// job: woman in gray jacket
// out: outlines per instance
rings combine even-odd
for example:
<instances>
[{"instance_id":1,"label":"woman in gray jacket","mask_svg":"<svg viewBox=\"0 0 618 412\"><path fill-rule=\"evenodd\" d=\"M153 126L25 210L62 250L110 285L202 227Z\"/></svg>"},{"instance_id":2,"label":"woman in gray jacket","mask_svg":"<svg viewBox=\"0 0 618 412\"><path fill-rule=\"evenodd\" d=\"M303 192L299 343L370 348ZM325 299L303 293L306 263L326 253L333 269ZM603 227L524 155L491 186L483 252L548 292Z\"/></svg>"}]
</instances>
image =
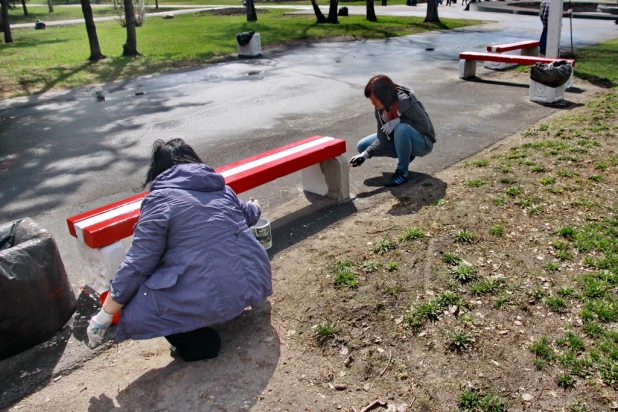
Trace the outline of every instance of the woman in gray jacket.
<instances>
[{"instance_id":1,"label":"woman in gray jacket","mask_svg":"<svg viewBox=\"0 0 618 412\"><path fill-rule=\"evenodd\" d=\"M375 115L377 122L377 132L362 139L357 145L359 155L353 156L349 163L354 167L360 166L365 160L374 156L394 157L398 159L397 168L393 176L386 181L384 185L388 187L400 185L408 181L408 166L415 156L424 156L431 152L436 141L433 125L421 102L417 100L414 94L410 89L394 84L390 78L384 75L377 75L372 78L365 87L365 97L370 99L375 108Z\"/></svg>"},{"instance_id":2,"label":"woman in gray jacket","mask_svg":"<svg viewBox=\"0 0 618 412\"><path fill-rule=\"evenodd\" d=\"M128 339L146 339L165 336L181 359L191 361L217 357L220 345L220 336L211 326L239 317L247 306L255 305L272 294L271 269L268 254L249 229L261 216L258 202L246 203L239 199L231 188L225 185L224 178L202 162L193 149L181 139L174 139L165 143L160 140L155 143L145 185L150 184L150 192L142 202L139 220L135 227L133 243L110 285L110 292L100 312L91 319L87 332L91 346L99 344L115 313L122 310L116 334L116 343Z\"/></svg>"}]
</instances>

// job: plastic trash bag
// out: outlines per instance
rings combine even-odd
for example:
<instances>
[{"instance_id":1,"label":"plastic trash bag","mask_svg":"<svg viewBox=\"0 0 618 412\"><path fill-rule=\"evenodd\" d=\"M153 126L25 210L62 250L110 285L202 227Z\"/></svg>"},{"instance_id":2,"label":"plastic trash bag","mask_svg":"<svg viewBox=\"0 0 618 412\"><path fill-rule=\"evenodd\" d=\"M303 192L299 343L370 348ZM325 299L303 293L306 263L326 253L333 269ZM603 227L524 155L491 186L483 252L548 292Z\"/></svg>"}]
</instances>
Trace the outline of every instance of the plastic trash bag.
<instances>
[{"instance_id":1,"label":"plastic trash bag","mask_svg":"<svg viewBox=\"0 0 618 412\"><path fill-rule=\"evenodd\" d=\"M237 33L236 36L237 41L240 46L244 46L248 44L252 38L255 33L254 31L249 31L251 32L245 32Z\"/></svg>"},{"instance_id":2,"label":"plastic trash bag","mask_svg":"<svg viewBox=\"0 0 618 412\"><path fill-rule=\"evenodd\" d=\"M344 6L339 9L338 16L347 16L349 15L349 11L347 7Z\"/></svg>"},{"instance_id":3,"label":"plastic trash bag","mask_svg":"<svg viewBox=\"0 0 618 412\"><path fill-rule=\"evenodd\" d=\"M4 359L47 340L63 327L75 311L76 300L55 242L50 233L39 227L30 217L0 225L0 236L8 246L0 251L0 360Z\"/></svg>"},{"instance_id":4,"label":"plastic trash bag","mask_svg":"<svg viewBox=\"0 0 618 412\"><path fill-rule=\"evenodd\" d=\"M535 81L549 87L556 88L565 84L569 79L573 70L572 66L564 60L558 60L560 61L555 61L549 64L541 63L537 63L531 67L530 78Z\"/></svg>"}]
</instances>

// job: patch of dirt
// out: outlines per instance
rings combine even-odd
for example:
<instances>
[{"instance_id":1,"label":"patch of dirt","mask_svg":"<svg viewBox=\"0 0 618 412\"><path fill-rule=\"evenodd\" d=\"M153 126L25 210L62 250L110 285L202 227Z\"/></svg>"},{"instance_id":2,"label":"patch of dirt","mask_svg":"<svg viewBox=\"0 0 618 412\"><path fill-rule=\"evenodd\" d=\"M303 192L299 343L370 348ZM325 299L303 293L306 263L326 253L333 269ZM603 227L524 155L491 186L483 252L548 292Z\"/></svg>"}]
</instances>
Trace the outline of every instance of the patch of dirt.
<instances>
[{"instance_id":1,"label":"patch of dirt","mask_svg":"<svg viewBox=\"0 0 618 412\"><path fill-rule=\"evenodd\" d=\"M605 411L618 405L613 355L607 355L616 342L616 321L616 262L601 268L600 236L597 246L587 248L559 228L571 228L582 233L597 223L599 237L607 227L617 233L618 91L612 90L595 96L588 104L558 113L435 176L411 183L400 192L401 196L354 215L276 255L272 260L274 292L267 309L259 307L228 328L221 358L187 365L169 359L163 339L123 343L14 406L23 410L110 410L118 407L160 410L359 411L375 402L373 410L405 411L506 410L552 411L571 410ZM607 299L607 318L602 318L600 310L587 306L594 293L581 277L594 274L605 282L595 301ZM539 349L542 336L547 338L546 353ZM618 237L608 236L606 250ZM602 329L592 334L592 324ZM581 344L573 344L576 334Z\"/></svg>"}]
</instances>

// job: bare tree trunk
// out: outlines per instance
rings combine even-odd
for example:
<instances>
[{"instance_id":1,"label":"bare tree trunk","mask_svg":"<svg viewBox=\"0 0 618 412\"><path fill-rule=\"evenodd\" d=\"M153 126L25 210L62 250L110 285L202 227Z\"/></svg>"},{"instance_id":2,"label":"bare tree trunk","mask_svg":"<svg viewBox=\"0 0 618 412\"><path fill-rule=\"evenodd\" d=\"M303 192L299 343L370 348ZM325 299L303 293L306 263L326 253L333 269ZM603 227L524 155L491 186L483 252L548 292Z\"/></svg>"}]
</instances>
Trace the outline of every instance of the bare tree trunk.
<instances>
[{"instance_id":1,"label":"bare tree trunk","mask_svg":"<svg viewBox=\"0 0 618 412\"><path fill-rule=\"evenodd\" d=\"M366 20L374 22L377 22L377 17L375 13L374 2L374 0L366 0L366 10L367 8L366 15Z\"/></svg>"},{"instance_id":2,"label":"bare tree trunk","mask_svg":"<svg viewBox=\"0 0 618 412\"><path fill-rule=\"evenodd\" d=\"M53 3L52 5L52 0L48 0L48 4L49 12L52 13L54 12Z\"/></svg>"},{"instance_id":3,"label":"bare tree trunk","mask_svg":"<svg viewBox=\"0 0 618 412\"><path fill-rule=\"evenodd\" d=\"M87 60L93 61L97 61L106 58L101 52L97 35L95 23L94 24L92 9L89 0L80 0L82 11L84 17L89 43L91 56Z\"/></svg>"},{"instance_id":4,"label":"bare tree trunk","mask_svg":"<svg viewBox=\"0 0 618 412\"><path fill-rule=\"evenodd\" d=\"M158 0L155 0L155 9L158 10L159 8Z\"/></svg>"},{"instance_id":5,"label":"bare tree trunk","mask_svg":"<svg viewBox=\"0 0 618 412\"><path fill-rule=\"evenodd\" d=\"M438 4L437 0L427 0L427 10L426 17L424 21L425 22L436 23L440 23L440 20L438 14Z\"/></svg>"},{"instance_id":6,"label":"bare tree trunk","mask_svg":"<svg viewBox=\"0 0 618 412\"><path fill-rule=\"evenodd\" d=\"M10 28L10 24L8 10L9 7L8 0L1 0L1 8L2 20L3 24L2 26L4 34L4 39L5 43L12 43L13 41Z\"/></svg>"},{"instance_id":7,"label":"bare tree trunk","mask_svg":"<svg viewBox=\"0 0 618 412\"><path fill-rule=\"evenodd\" d=\"M326 23L326 19L322 12L321 11L318 5L317 0L311 0L311 3L313 7L314 12L316 16L318 25L319 24L324 23Z\"/></svg>"},{"instance_id":8,"label":"bare tree trunk","mask_svg":"<svg viewBox=\"0 0 618 412\"><path fill-rule=\"evenodd\" d=\"M125 16L126 27L127 33L127 38L126 42L123 46L123 56L130 57L135 57L139 55L136 44L137 43L136 34L136 29L135 14L132 0L124 0Z\"/></svg>"},{"instance_id":9,"label":"bare tree trunk","mask_svg":"<svg viewBox=\"0 0 618 412\"><path fill-rule=\"evenodd\" d=\"M246 0L246 9L247 21L252 22L258 21L257 20L257 15L253 0Z\"/></svg>"},{"instance_id":10,"label":"bare tree trunk","mask_svg":"<svg viewBox=\"0 0 618 412\"><path fill-rule=\"evenodd\" d=\"M24 13L24 16L28 16L28 11L26 5L26 0L22 0L22 4Z\"/></svg>"},{"instance_id":11,"label":"bare tree trunk","mask_svg":"<svg viewBox=\"0 0 618 412\"><path fill-rule=\"evenodd\" d=\"M338 0L330 0L329 13L326 22L332 24L337 24L339 23L338 18Z\"/></svg>"}]
</instances>

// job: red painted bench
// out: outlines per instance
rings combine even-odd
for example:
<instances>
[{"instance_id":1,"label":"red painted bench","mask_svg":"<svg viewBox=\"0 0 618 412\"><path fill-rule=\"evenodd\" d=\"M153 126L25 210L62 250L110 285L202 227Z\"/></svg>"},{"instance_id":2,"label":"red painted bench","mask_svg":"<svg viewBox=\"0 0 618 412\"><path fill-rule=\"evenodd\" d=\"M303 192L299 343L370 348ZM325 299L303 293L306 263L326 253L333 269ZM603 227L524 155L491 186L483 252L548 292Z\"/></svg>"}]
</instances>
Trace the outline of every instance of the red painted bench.
<instances>
[{"instance_id":1,"label":"red painted bench","mask_svg":"<svg viewBox=\"0 0 618 412\"><path fill-rule=\"evenodd\" d=\"M224 176L226 183L237 193L241 193L286 175L303 169L303 188L308 191L340 199L349 198L348 168L345 158L337 160L346 150L346 145L344 140L320 136L315 136L215 169ZM149 192L145 192L117 202L68 218L67 221L69 232L90 248L100 248L129 237L133 234L133 229L139 218L141 201ZM318 181L323 175L323 182Z\"/></svg>"},{"instance_id":2,"label":"red painted bench","mask_svg":"<svg viewBox=\"0 0 618 412\"><path fill-rule=\"evenodd\" d=\"M545 63L551 63L560 60L565 60L574 67L575 65L575 60L567 59L541 57L537 56L527 56L513 55L494 53L466 52L462 52L460 54L459 77L463 79L476 76L476 65L477 61L488 61L509 63L523 65L533 65L538 62Z\"/></svg>"},{"instance_id":3,"label":"red painted bench","mask_svg":"<svg viewBox=\"0 0 618 412\"><path fill-rule=\"evenodd\" d=\"M499 44L487 46L487 52L515 54L514 52L519 51L518 55L525 56L539 56L539 49L540 41L520 41L516 42L503 44ZM485 61L484 64L484 68L495 70L504 70L514 65L515 64L503 62Z\"/></svg>"},{"instance_id":4,"label":"red painted bench","mask_svg":"<svg viewBox=\"0 0 618 412\"><path fill-rule=\"evenodd\" d=\"M534 49L539 47L540 43L539 41L522 41L518 42L503 44L493 45L487 46L487 52L491 52L500 53L517 50L522 50L522 55L530 55L528 54L524 54L524 50ZM538 53L533 54L537 55Z\"/></svg>"}]
</instances>

